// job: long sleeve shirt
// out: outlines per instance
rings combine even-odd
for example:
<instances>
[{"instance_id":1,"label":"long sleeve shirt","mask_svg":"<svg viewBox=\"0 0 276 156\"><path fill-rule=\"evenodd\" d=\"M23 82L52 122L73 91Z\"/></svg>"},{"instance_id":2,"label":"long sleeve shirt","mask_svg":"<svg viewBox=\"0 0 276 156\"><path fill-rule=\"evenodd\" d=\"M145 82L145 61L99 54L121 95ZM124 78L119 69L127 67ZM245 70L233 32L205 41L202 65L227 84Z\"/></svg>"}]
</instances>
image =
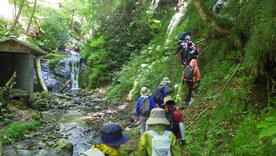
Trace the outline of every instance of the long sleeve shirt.
<instances>
[{"instance_id":1,"label":"long sleeve shirt","mask_svg":"<svg viewBox=\"0 0 276 156\"><path fill-rule=\"evenodd\" d=\"M140 116L140 105L143 99L143 98L147 98L145 97L141 97L137 99L136 106L136 116ZM155 108L156 108L156 106L154 100L152 96L148 96L149 100L150 100L150 104L152 109Z\"/></svg>"},{"instance_id":2,"label":"long sleeve shirt","mask_svg":"<svg viewBox=\"0 0 276 156\"><path fill-rule=\"evenodd\" d=\"M152 154L152 139L153 137L148 131L144 133L143 134L140 139L138 147L138 156L151 156ZM171 150L172 156L181 156L181 149L179 144L174 134L172 133L170 133L168 137L170 138L171 142ZM164 125L151 125L150 128L150 130L154 130L158 135L162 135L166 129Z\"/></svg>"}]
</instances>

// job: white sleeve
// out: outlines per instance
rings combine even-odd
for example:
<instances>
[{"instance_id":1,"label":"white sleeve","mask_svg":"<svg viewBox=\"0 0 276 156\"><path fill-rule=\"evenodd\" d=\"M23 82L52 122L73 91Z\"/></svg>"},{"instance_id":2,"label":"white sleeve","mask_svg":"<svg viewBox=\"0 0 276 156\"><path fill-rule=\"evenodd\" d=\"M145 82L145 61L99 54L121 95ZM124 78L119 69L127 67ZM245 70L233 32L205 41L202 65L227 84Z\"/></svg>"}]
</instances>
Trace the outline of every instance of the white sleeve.
<instances>
[{"instance_id":1,"label":"white sleeve","mask_svg":"<svg viewBox=\"0 0 276 156\"><path fill-rule=\"evenodd\" d=\"M185 126L183 122L181 122L179 123L179 127L181 134L181 140L185 140Z\"/></svg>"}]
</instances>

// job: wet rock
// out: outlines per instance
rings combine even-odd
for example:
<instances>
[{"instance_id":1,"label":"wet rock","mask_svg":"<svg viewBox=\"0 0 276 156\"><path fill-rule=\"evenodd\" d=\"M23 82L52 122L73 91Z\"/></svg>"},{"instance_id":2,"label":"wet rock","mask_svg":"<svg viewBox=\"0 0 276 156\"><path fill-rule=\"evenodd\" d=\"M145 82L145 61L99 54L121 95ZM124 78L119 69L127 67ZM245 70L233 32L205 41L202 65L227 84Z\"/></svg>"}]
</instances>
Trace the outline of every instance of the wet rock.
<instances>
[{"instance_id":1,"label":"wet rock","mask_svg":"<svg viewBox=\"0 0 276 156\"><path fill-rule=\"evenodd\" d=\"M57 147L56 149L60 148L59 149L61 150L57 150L55 153L55 155L66 156L71 156L73 153L73 144L68 142L59 142Z\"/></svg>"},{"instance_id":2,"label":"wet rock","mask_svg":"<svg viewBox=\"0 0 276 156\"><path fill-rule=\"evenodd\" d=\"M52 146L56 143L53 141L48 141L47 144L48 146Z\"/></svg>"},{"instance_id":3,"label":"wet rock","mask_svg":"<svg viewBox=\"0 0 276 156\"><path fill-rule=\"evenodd\" d=\"M39 109L44 108L48 105L48 103L46 99L40 99L36 101L31 104L31 107L35 109Z\"/></svg>"},{"instance_id":4,"label":"wet rock","mask_svg":"<svg viewBox=\"0 0 276 156\"><path fill-rule=\"evenodd\" d=\"M35 145L40 149L42 149L46 147L47 145L45 144L47 143L39 142Z\"/></svg>"}]
</instances>

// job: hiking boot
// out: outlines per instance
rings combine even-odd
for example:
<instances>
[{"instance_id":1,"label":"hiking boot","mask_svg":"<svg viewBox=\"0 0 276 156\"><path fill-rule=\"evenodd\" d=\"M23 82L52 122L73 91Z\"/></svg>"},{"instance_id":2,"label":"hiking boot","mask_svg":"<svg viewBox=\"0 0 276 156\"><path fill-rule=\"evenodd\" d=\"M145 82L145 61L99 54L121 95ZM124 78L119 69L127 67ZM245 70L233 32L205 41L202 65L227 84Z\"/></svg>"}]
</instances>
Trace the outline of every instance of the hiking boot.
<instances>
[{"instance_id":1,"label":"hiking boot","mask_svg":"<svg viewBox=\"0 0 276 156\"><path fill-rule=\"evenodd\" d=\"M183 105L187 105L188 107L189 103L188 101L184 101L183 104Z\"/></svg>"},{"instance_id":2,"label":"hiking boot","mask_svg":"<svg viewBox=\"0 0 276 156\"><path fill-rule=\"evenodd\" d=\"M195 100L192 98L189 103L190 106L193 102Z\"/></svg>"},{"instance_id":3,"label":"hiking boot","mask_svg":"<svg viewBox=\"0 0 276 156\"><path fill-rule=\"evenodd\" d=\"M195 95L195 91L193 89L192 93L192 97L196 96Z\"/></svg>"}]
</instances>

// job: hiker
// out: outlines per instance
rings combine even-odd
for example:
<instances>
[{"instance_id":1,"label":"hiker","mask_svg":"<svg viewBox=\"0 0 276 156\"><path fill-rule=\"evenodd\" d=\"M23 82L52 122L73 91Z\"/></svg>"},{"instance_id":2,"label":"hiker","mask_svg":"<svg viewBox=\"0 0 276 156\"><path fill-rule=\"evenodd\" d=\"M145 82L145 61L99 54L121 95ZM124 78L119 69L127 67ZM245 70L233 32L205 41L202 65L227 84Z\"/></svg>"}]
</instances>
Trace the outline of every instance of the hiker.
<instances>
[{"instance_id":1,"label":"hiker","mask_svg":"<svg viewBox=\"0 0 276 156\"><path fill-rule=\"evenodd\" d=\"M210 6L210 11L212 11L216 14L217 14L221 11L219 10L225 6L227 6L227 2L225 2L222 0L218 0L215 5L214 4L211 8Z\"/></svg>"},{"instance_id":2,"label":"hiker","mask_svg":"<svg viewBox=\"0 0 276 156\"><path fill-rule=\"evenodd\" d=\"M165 107L164 109L166 113L165 113L167 118L170 123L170 129L175 135L178 140L181 144L182 146L185 145L185 127L183 118L182 113L181 111L173 107L177 104L176 103L171 96L168 96L164 98L164 103Z\"/></svg>"},{"instance_id":3,"label":"hiker","mask_svg":"<svg viewBox=\"0 0 276 156\"><path fill-rule=\"evenodd\" d=\"M156 108L156 106L154 100L152 96L149 96L150 92L150 90L146 87L142 87L140 92L141 96L141 97L138 98L136 104L136 120L139 121L140 119L141 123L141 134L143 134L146 130L146 122L148 119L150 115L150 111L154 108Z\"/></svg>"},{"instance_id":4,"label":"hiker","mask_svg":"<svg viewBox=\"0 0 276 156\"><path fill-rule=\"evenodd\" d=\"M194 43L192 41L190 37L191 37L191 32L184 32L180 35L179 40L179 46L177 50L177 53L180 53L181 57L180 60L180 64L184 67L186 67L192 59L196 59L198 54L197 50Z\"/></svg>"},{"instance_id":5,"label":"hiker","mask_svg":"<svg viewBox=\"0 0 276 156\"><path fill-rule=\"evenodd\" d=\"M197 59L198 54L197 50L194 46L194 45L190 40L189 42L188 40L187 45L184 46L186 47L182 50L183 56L181 57L182 61L181 63L185 68L188 64L189 66L190 61L193 59Z\"/></svg>"},{"instance_id":6,"label":"hiker","mask_svg":"<svg viewBox=\"0 0 276 156\"><path fill-rule=\"evenodd\" d=\"M170 131L166 130L166 127L170 124L165 115L165 113L164 109L160 108L156 108L151 110L150 116L146 123L146 124L150 126L150 130L145 132L141 137L139 142L138 149L138 156L150 156L154 155L157 156L161 155L174 156L181 156L181 149L177 140L174 134Z\"/></svg>"},{"instance_id":7,"label":"hiker","mask_svg":"<svg viewBox=\"0 0 276 156\"><path fill-rule=\"evenodd\" d=\"M185 43L189 41L193 41L191 39L191 34L192 36L191 32L183 32L179 37L179 42L178 43L179 45L177 49L177 53L181 52L181 48L182 50L184 45L185 47Z\"/></svg>"},{"instance_id":8,"label":"hiker","mask_svg":"<svg viewBox=\"0 0 276 156\"><path fill-rule=\"evenodd\" d=\"M153 92L153 96L155 103L157 103L159 107L160 108L164 107L161 105L165 102L163 101L165 96L174 92L174 88L173 88L169 90L168 86L167 84L171 83L171 82L168 77L164 77L160 84L159 85Z\"/></svg>"},{"instance_id":9,"label":"hiker","mask_svg":"<svg viewBox=\"0 0 276 156\"><path fill-rule=\"evenodd\" d=\"M189 65L189 66L186 67L185 70L184 74L182 78L186 83L188 87L188 91L185 99L184 104L188 105L190 103L193 89L193 87L195 83L196 82L200 83L200 77L201 79L200 71L198 67L197 62L195 59L192 59Z\"/></svg>"},{"instance_id":10,"label":"hiker","mask_svg":"<svg viewBox=\"0 0 276 156\"><path fill-rule=\"evenodd\" d=\"M80 154L82 156L106 156L104 155L113 156L120 156L119 148L120 146L121 145L125 143L129 140L129 136L127 134L123 134L122 131L122 129L120 125L114 123L110 123L103 126L100 131L101 132L101 136L96 139L95 142L96 144L91 147L91 149L90 149L85 152Z\"/></svg>"}]
</instances>

